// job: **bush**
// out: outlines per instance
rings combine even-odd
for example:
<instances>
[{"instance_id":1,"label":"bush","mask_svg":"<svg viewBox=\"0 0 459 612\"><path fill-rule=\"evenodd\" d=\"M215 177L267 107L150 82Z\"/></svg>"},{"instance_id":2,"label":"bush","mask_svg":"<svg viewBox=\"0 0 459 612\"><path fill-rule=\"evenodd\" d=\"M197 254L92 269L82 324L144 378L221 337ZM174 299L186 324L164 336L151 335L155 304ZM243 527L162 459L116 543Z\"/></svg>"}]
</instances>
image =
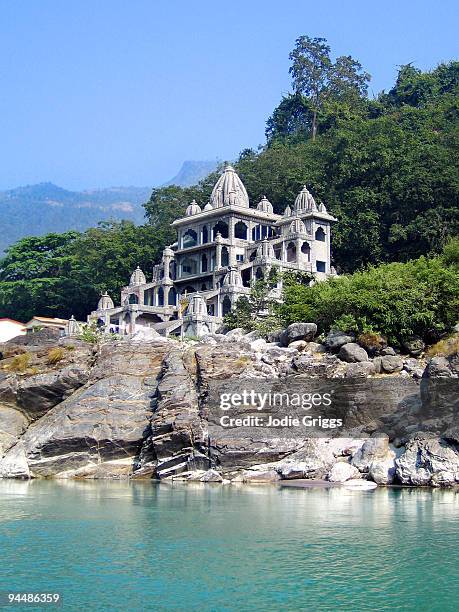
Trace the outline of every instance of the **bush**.
<instances>
[{"instance_id":1,"label":"bush","mask_svg":"<svg viewBox=\"0 0 459 612\"><path fill-rule=\"evenodd\" d=\"M296 284L287 285L284 290L284 303L277 308L285 325L298 321L313 321L317 323L319 334L335 327L359 333L375 332L385 335L391 344L399 344L409 336L418 335L424 338L431 332L443 333L449 331L457 321L459 309L459 268L456 257L459 241L450 241L441 257L424 257L405 263L393 263L370 268L366 270L316 283L312 287Z\"/></svg>"},{"instance_id":2,"label":"bush","mask_svg":"<svg viewBox=\"0 0 459 612\"><path fill-rule=\"evenodd\" d=\"M431 357L439 355L450 357L454 355L459 354L459 333L452 336L441 340L427 350L427 357Z\"/></svg>"}]
</instances>

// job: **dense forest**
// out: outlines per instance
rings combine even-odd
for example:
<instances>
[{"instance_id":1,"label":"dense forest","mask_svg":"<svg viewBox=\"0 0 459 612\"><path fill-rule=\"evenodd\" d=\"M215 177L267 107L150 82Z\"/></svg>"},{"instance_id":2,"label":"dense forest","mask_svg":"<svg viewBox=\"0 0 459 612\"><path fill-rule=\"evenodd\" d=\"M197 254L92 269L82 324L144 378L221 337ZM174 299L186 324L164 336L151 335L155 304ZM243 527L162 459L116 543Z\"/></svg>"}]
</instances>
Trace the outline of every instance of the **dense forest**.
<instances>
[{"instance_id":1,"label":"dense forest","mask_svg":"<svg viewBox=\"0 0 459 612\"><path fill-rule=\"evenodd\" d=\"M279 214L293 200L304 183L337 219L332 242L334 265L340 273L352 273L370 266L434 256L442 251L450 238L459 235L459 174L458 170L459 114L459 62L444 63L429 72L423 72L410 64L401 66L394 87L371 100L366 93L370 77L356 60L348 56L333 58L325 39L298 38L291 55L292 93L285 95L266 122L266 144L256 150L244 149L235 164L253 203L266 194ZM9 248L0 265L0 315L25 320L34 314L84 317L95 306L100 292L107 289L116 300L132 269L138 264L148 271L159 258L163 247L174 241L174 233L169 225L194 197L201 205L207 202L218 173L212 173L197 185L184 188L173 185L155 189L145 206L146 224L137 227L130 222L106 223L82 233L71 232L21 240Z\"/></svg>"}]
</instances>

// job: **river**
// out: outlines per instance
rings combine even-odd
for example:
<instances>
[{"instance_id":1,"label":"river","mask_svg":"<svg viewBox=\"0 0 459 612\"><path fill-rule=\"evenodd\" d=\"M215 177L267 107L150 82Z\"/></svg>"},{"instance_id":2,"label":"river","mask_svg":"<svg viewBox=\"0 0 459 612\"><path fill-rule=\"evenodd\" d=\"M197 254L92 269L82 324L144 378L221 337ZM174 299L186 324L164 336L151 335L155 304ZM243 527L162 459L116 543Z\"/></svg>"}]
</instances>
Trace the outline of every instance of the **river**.
<instances>
[{"instance_id":1,"label":"river","mask_svg":"<svg viewBox=\"0 0 459 612\"><path fill-rule=\"evenodd\" d=\"M63 610L230 610L456 610L459 599L459 493L449 490L379 488L372 491L351 491L341 488L296 489L265 485L222 485L63 481L0 481L0 509L1 591L62 593Z\"/></svg>"}]
</instances>

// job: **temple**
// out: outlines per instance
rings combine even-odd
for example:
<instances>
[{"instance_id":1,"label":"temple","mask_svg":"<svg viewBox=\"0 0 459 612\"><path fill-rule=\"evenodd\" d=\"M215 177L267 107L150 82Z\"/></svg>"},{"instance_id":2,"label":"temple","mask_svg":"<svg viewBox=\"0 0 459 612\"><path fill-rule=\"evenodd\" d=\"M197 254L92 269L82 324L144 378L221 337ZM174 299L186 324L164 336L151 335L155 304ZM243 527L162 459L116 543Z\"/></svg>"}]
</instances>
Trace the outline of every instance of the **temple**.
<instances>
[{"instance_id":1,"label":"temple","mask_svg":"<svg viewBox=\"0 0 459 612\"><path fill-rule=\"evenodd\" d=\"M264 195L255 207L251 206L246 189L233 167L227 166L215 185L209 201L203 208L194 201L188 206L184 217L175 220L172 224L177 233L177 242L164 249L161 263L154 266L149 280L139 267L132 273L129 284L121 291L121 306L116 306L108 294L102 295L97 310L89 314L88 321L96 321L107 329L123 334L132 334L142 329L151 328L165 336L176 335L200 337L219 328L225 315L233 308L240 296L250 293L251 284L275 267L282 271L307 271L313 273L318 281L336 273L330 264L330 226L336 219L328 213L323 203L317 204L305 185L291 206L287 206L283 215L275 214L271 203ZM281 279L275 292L281 297Z\"/></svg>"}]
</instances>

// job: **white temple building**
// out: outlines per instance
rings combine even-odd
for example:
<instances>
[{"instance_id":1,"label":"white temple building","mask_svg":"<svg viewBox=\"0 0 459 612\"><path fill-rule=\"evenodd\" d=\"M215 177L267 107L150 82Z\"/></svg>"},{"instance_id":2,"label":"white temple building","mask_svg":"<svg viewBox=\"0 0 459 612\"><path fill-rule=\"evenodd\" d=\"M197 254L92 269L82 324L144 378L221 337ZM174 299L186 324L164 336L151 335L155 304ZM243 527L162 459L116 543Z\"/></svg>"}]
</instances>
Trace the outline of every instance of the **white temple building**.
<instances>
[{"instance_id":1,"label":"white temple building","mask_svg":"<svg viewBox=\"0 0 459 612\"><path fill-rule=\"evenodd\" d=\"M217 330L221 326L224 315L231 310L241 295L249 295L252 282L266 275L273 266L282 271L307 271L313 273L318 281L336 273L330 264L330 237L331 225L336 219L328 213L323 203L317 204L305 185L291 206L287 206L283 215L274 214L272 205L264 195L255 207L250 206L249 197L242 181L231 166L227 166L215 185L209 202L202 208L195 200L188 206L184 217L175 220L171 225L177 230L177 242L164 250L161 263L154 266L149 280L139 267L133 272L128 286L124 287L121 294L121 306L116 307L110 296L105 293L100 299L97 310L89 314L88 321L97 321L108 330L131 334L145 327L154 329L163 335L184 335L198 337ZM280 298L281 280L277 289Z\"/></svg>"}]
</instances>

